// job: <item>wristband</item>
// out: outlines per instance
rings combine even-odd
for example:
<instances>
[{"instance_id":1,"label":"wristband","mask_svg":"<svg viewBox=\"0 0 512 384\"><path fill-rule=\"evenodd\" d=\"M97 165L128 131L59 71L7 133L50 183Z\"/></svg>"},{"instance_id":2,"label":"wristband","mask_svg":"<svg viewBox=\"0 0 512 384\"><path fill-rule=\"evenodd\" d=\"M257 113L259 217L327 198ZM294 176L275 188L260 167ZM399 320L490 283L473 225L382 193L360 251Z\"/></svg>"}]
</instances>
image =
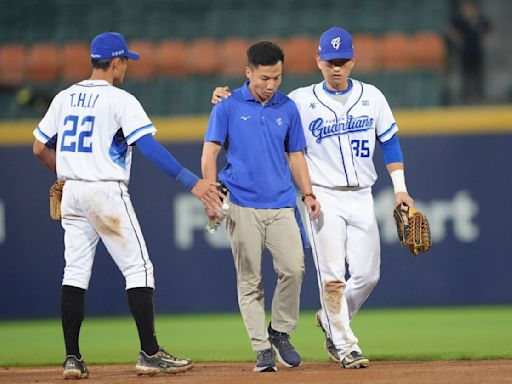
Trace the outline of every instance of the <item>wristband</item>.
<instances>
[{"instance_id":1,"label":"wristband","mask_svg":"<svg viewBox=\"0 0 512 384\"><path fill-rule=\"evenodd\" d=\"M407 193L407 190L405 182L404 170L403 169L399 169L392 172L390 174L395 194L400 192L404 192Z\"/></svg>"},{"instance_id":2,"label":"wristband","mask_svg":"<svg viewBox=\"0 0 512 384\"><path fill-rule=\"evenodd\" d=\"M183 168L179 173L176 178L176 180L180 182L189 190L191 190L196 184L199 179L195 174L186 168Z\"/></svg>"},{"instance_id":3,"label":"wristband","mask_svg":"<svg viewBox=\"0 0 512 384\"><path fill-rule=\"evenodd\" d=\"M302 198L301 198L304 203L305 198L307 197L311 197L316 200L316 197L313 192L308 192L304 194L303 194Z\"/></svg>"}]
</instances>

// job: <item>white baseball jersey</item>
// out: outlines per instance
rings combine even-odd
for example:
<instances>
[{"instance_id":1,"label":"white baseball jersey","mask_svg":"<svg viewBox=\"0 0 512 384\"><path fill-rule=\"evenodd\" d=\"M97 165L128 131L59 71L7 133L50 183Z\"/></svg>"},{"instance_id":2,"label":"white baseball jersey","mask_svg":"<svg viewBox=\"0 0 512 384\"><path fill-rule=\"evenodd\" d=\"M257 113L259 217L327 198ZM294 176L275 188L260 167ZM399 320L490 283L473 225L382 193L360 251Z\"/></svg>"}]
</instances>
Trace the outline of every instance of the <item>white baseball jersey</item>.
<instances>
[{"instance_id":1,"label":"white baseball jersey","mask_svg":"<svg viewBox=\"0 0 512 384\"><path fill-rule=\"evenodd\" d=\"M373 162L373 157L376 138L383 143L392 137L398 129L390 108L383 94L373 85L351 80L353 85L347 101L344 105L335 101L324 91L321 83L297 89L290 93L289 97L295 102L300 113L307 144L306 155L312 184L331 188L352 186L357 187L368 187L373 185L376 180L377 176Z\"/></svg>"},{"instance_id":2,"label":"white baseball jersey","mask_svg":"<svg viewBox=\"0 0 512 384\"><path fill-rule=\"evenodd\" d=\"M58 178L64 180L103 181L122 181L128 185L130 174L132 151L131 145L139 138L149 133L155 134L156 130L139 102L133 95L102 80L84 80L60 92L53 100L46 114L34 132L34 136L40 141L45 143L57 134L56 161Z\"/></svg>"}]
</instances>

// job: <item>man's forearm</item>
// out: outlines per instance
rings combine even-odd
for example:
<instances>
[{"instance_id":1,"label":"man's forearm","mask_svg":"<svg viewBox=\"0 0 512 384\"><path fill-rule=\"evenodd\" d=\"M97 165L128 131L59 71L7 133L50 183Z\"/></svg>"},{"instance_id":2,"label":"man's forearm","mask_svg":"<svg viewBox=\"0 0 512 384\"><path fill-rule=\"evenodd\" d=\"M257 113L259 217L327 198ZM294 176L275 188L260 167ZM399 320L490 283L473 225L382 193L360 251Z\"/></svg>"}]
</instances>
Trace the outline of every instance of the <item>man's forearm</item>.
<instances>
[{"instance_id":1,"label":"man's forearm","mask_svg":"<svg viewBox=\"0 0 512 384\"><path fill-rule=\"evenodd\" d=\"M311 182L307 165L304 155L300 151L295 153L290 153L289 157L290 167L293 179L299 188L302 194L312 192Z\"/></svg>"}]
</instances>

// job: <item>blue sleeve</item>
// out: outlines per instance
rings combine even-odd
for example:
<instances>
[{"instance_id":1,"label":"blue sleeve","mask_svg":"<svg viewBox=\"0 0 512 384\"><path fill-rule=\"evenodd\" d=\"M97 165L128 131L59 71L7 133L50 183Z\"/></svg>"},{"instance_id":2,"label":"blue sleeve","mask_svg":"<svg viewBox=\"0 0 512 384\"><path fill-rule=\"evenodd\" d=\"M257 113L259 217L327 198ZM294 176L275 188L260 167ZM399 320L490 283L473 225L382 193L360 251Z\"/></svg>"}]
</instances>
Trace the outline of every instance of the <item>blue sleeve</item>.
<instances>
[{"instance_id":1,"label":"blue sleeve","mask_svg":"<svg viewBox=\"0 0 512 384\"><path fill-rule=\"evenodd\" d=\"M399 162L403 163L403 156L399 140L397 134L394 134L390 139L380 144L383 152L384 159L385 165L392 163Z\"/></svg>"},{"instance_id":2,"label":"blue sleeve","mask_svg":"<svg viewBox=\"0 0 512 384\"><path fill-rule=\"evenodd\" d=\"M154 165L162 171L183 184L187 189L191 190L197 182L199 178L193 173L184 167L161 145L154 139L152 134L147 134L136 140L136 145L144 156L150 160Z\"/></svg>"},{"instance_id":3,"label":"blue sleeve","mask_svg":"<svg viewBox=\"0 0 512 384\"><path fill-rule=\"evenodd\" d=\"M57 142L58 138L58 135L56 134L48 140L45 145L47 147L52 150L56 151Z\"/></svg>"},{"instance_id":4,"label":"blue sleeve","mask_svg":"<svg viewBox=\"0 0 512 384\"><path fill-rule=\"evenodd\" d=\"M221 102L213 107L204 139L205 142L219 142L223 146L227 138L228 132L228 113L227 109L229 101L231 100L227 99Z\"/></svg>"},{"instance_id":5,"label":"blue sleeve","mask_svg":"<svg viewBox=\"0 0 512 384\"><path fill-rule=\"evenodd\" d=\"M287 140L285 144L285 149L287 153L294 152L298 152L303 150L306 146L306 142L303 129L301 120L300 115L294 103L290 100L291 105L290 110L290 125L287 136Z\"/></svg>"}]
</instances>

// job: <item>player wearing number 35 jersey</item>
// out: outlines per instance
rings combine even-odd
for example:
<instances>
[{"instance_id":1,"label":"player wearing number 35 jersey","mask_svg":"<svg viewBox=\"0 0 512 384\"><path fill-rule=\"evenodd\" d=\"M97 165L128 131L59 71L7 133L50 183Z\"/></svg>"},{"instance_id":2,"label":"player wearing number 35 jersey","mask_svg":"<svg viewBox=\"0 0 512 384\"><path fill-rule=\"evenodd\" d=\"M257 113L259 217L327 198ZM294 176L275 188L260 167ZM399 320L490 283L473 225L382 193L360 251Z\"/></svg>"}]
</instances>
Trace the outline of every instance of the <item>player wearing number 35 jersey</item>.
<instances>
[{"instance_id":1,"label":"player wearing number 35 jersey","mask_svg":"<svg viewBox=\"0 0 512 384\"><path fill-rule=\"evenodd\" d=\"M62 198L61 213L65 247L65 265L61 299L62 324L67 355L64 365L64 378L82 379L89 375L79 350L79 333L84 314L84 294L88 287L97 243L101 239L124 277L129 305L137 326L141 348L136 366L137 373L151 375L161 372L175 373L191 369L192 360L175 358L159 346L155 335L153 293L154 285L153 268L139 224L128 193L133 146L137 146L144 156L164 172L179 181L210 209L220 208L222 194L218 192L215 185L199 178L183 166L163 147L153 139L156 130L141 105L134 96L114 86L122 83L127 70L128 59L138 60L139 56L129 50L123 37L119 33L105 32L95 37L91 44L91 61L93 68L91 77L60 92L54 99L45 116L35 130L34 154L65 183Z\"/></svg>"},{"instance_id":2,"label":"player wearing number 35 jersey","mask_svg":"<svg viewBox=\"0 0 512 384\"><path fill-rule=\"evenodd\" d=\"M323 82L295 90L288 96L295 102L300 113L307 144L306 154L313 190L323 207L321 218L313 221L306 215L311 246L317 272L322 310L317 313L317 322L326 334L326 348L330 356L345 368L359 368L368 366L369 360L363 355L350 325L350 321L370 294L377 283L380 275L380 254L379 233L375 217L371 190L377 176L373 161L374 150L377 142L382 147L386 166L393 182L396 202L411 206L413 201L406 191L403 169L403 158L397 136L398 129L389 106L383 94L374 86L360 82L349 77L355 61L351 35L344 29L335 27L328 30L321 36L317 59L317 64L324 78ZM346 280L346 264L349 276Z\"/></svg>"}]
</instances>

